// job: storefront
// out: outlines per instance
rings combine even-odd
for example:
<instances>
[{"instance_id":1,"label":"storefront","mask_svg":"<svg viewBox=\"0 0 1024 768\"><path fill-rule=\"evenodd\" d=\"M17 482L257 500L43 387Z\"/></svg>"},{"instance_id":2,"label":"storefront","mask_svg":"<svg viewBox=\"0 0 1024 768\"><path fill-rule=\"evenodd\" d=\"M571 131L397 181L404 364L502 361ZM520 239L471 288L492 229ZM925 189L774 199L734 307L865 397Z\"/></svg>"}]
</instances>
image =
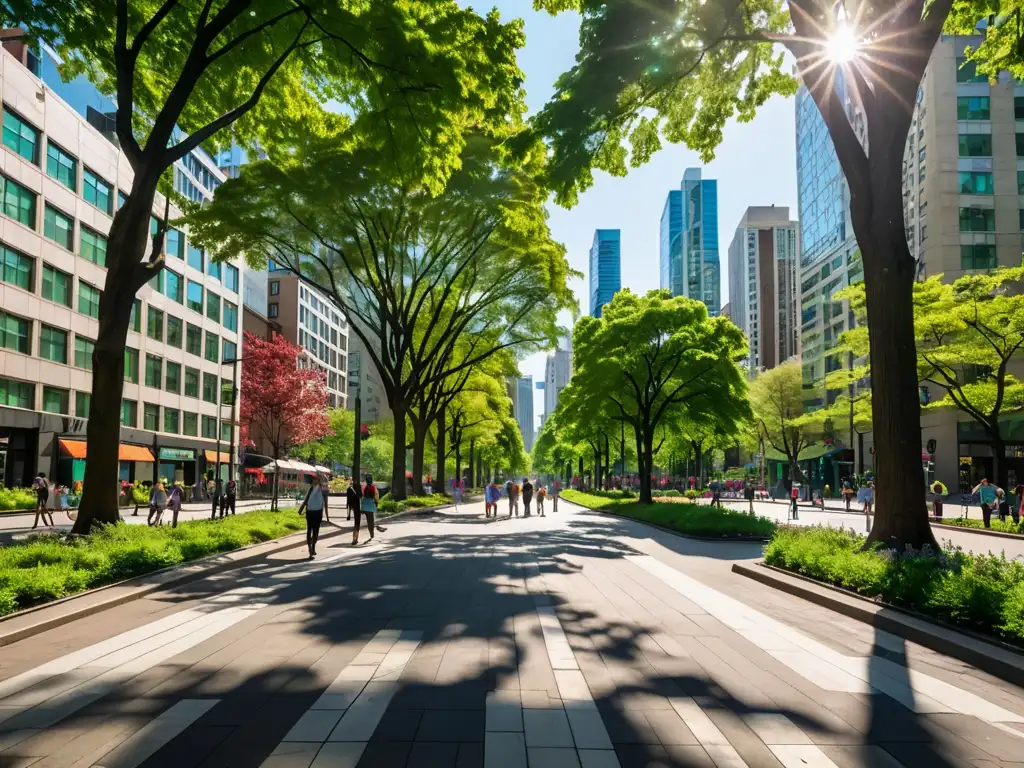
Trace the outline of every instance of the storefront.
<instances>
[{"instance_id":1,"label":"storefront","mask_svg":"<svg viewBox=\"0 0 1024 768\"><path fill-rule=\"evenodd\" d=\"M205 466L204 473L204 478L210 479L217 476L218 460L218 451L206 449L204 452ZM220 473L220 478L225 482L229 479L231 470L231 457L229 452L221 451L219 455Z\"/></svg>"},{"instance_id":2,"label":"storefront","mask_svg":"<svg viewBox=\"0 0 1024 768\"><path fill-rule=\"evenodd\" d=\"M169 482L187 487L193 485L196 481L196 451L192 449L160 446L159 451L159 461L158 476L162 479L167 479Z\"/></svg>"},{"instance_id":3,"label":"storefront","mask_svg":"<svg viewBox=\"0 0 1024 768\"><path fill-rule=\"evenodd\" d=\"M6 427L0 427L0 483L7 487L26 487L30 485L36 458L37 430Z\"/></svg>"},{"instance_id":4,"label":"storefront","mask_svg":"<svg viewBox=\"0 0 1024 768\"><path fill-rule=\"evenodd\" d=\"M984 478L1004 484L1009 489L1024 481L1024 415L1019 414L1000 420L1001 433L1004 444L1000 461L1000 479L995 476L994 455L990 437L982 426L975 422L958 422L957 433L959 447L959 462L958 483L960 492L964 492L974 487Z\"/></svg>"},{"instance_id":5,"label":"storefront","mask_svg":"<svg viewBox=\"0 0 1024 768\"><path fill-rule=\"evenodd\" d=\"M59 452L55 477L57 483L69 485L76 481L84 481L87 452L87 444L85 440L61 438L58 440ZM119 480L133 482L137 480L151 480L155 462L153 454L148 447L120 442L118 451L119 465Z\"/></svg>"}]
</instances>

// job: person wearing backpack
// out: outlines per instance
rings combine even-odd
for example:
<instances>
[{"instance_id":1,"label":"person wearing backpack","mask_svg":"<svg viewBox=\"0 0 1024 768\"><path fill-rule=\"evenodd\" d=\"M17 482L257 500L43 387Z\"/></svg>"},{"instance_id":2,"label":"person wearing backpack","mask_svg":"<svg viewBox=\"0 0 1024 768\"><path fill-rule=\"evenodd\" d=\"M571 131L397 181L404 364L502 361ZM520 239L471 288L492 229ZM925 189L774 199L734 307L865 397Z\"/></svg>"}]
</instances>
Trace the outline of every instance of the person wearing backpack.
<instances>
[{"instance_id":1,"label":"person wearing backpack","mask_svg":"<svg viewBox=\"0 0 1024 768\"><path fill-rule=\"evenodd\" d=\"M379 491L373 483L373 475L367 474L365 483L362 487L359 507L356 512L353 533L352 545L357 546L362 515L366 515L367 525L370 541L373 541L375 530L375 514L378 510L379 498Z\"/></svg>"},{"instance_id":2,"label":"person wearing backpack","mask_svg":"<svg viewBox=\"0 0 1024 768\"><path fill-rule=\"evenodd\" d=\"M320 480L316 475L311 474L307 476L309 486L306 495L297 513L301 515L305 512L307 527L307 544L310 560L316 556L316 546L321 525L325 517L330 522L327 512L327 498Z\"/></svg>"},{"instance_id":3,"label":"person wearing backpack","mask_svg":"<svg viewBox=\"0 0 1024 768\"><path fill-rule=\"evenodd\" d=\"M40 473L32 482L32 489L36 492L37 501L34 524L31 529L35 529L39 523L40 516L42 516L43 524L52 527L54 524L52 514L48 513L47 506L49 495L49 489L45 473ZM49 521L47 524L47 515L49 514Z\"/></svg>"}]
</instances>

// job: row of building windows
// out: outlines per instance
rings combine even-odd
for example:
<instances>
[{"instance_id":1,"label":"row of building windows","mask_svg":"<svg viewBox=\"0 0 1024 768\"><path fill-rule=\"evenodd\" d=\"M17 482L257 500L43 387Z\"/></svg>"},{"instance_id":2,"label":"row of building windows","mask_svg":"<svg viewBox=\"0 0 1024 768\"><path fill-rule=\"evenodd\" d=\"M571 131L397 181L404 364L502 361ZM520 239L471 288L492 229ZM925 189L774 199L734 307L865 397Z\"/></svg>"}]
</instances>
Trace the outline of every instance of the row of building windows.
<instances>
[{"instance_id":1,"label":"row of building windows","mask_svg":"<svg viewBox=\"0 0 1024 768\"><path fill-rule=\"evenodd\" d=\"M958 138L958 153L960 157L993 157L993 152L992 134L960 134ZM1015 136L1015 152L1017 157L1024 157L1024 134L1018 132Z\"/></svg>"}]
</instances>

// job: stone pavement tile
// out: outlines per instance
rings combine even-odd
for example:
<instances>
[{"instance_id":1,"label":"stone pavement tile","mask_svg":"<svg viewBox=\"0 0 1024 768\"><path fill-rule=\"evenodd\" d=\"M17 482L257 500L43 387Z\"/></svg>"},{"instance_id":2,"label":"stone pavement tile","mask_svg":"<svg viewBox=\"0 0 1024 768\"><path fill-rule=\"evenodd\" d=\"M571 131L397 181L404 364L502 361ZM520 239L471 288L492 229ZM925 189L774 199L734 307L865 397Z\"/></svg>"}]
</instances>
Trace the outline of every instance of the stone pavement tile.
<instances>
[{"instance_id":1,"label":"stone pavement tile","mask_svg":"<svg viewBox=\"0 0 1024 768\"><path fill-rule=\"evenodd\" d=\"M641 710L624 710L613 707L605 702L598 702L598 708L608 735L614 745L625 744L661 744L660 740Z\"/></svg>"},{"instance_id":2,"label":"stone pavement tile","mask_svg":"<svg viewBox=\"0 0 1024 768\"><path fill-rule=\"evenodd\" d=\"M320 743L283 743L261 764L260 768L309 768L321 747Z\"/></svg>"},{"instance_id":3,"label":"stone pavement tile","mask_svg":"<svg viewBox=\"0 0 1024 768\"><path fill-rule=\"evenodd\" d=\"M501 731L522 732L523 728L521 697L519 690L501 690L488 693L486 703L486 718L485 723L487 731Z\"/></svg>"},{"instance_id":4,"label":"stone pavement tile","mask_svg":"<svg viewBox=\"0 0 1024 768\"><path fill-rule=\"evenodd\" d=\"M734 711L724 708L717 709L702 707L709 718L724 736L746 764L751 768L781 768L781 764L768 748Z\"/></svg>"},{"instance_id":5,"label":"stone pavement tile","mask_svg":"<svg viewBox=\"0 0 1024 768\"><path fill-rule=\"evenodd\" d=\"M289 742L324 742L343 715L345 711L333 710L310 710L305 712L285 736L284 741Z\"/></svg>"},{"instance_id":6,"label":"stone pavement tile","mask_svg":"<svg viewBox=\"0 0 1024 768\"><path fill-rule=\"evenodd\" d=\"M485 730L485 719L484 712L479 710L437 710L424 711L416 736L416 741L437 742L466 742L483 741Z\"/></svg>"},{"instance_id":7,"label":"stone pavement tile","mask_svg":"<svg viewBox=\"0 0 1024 768\"><path fill-rule=\"evenodd\" d=\"M566 712L576 747L582 749L589 749L610 750L613 746L600 714L592 702L585 702L591 706L584 708L575 705L583 702L576 702L567 704Z\"/></svg>"},{"instance_id":8,"label":"stone pavement tile","mask_svg":"<svg viewBox=\"0 0 1024 768\"><path fill-rule=\"evenodd\" d=\"M352 741L369 741L383 715L388 708L391 700L398 688L398 682L372 682L367 684L363 691L353 704L348 709L328 739L333 742Z\"/></svg>"},{"instance_id":9,"label":"stone pavement tile","mask_svg":"<svg viewBox=\"0 0 1024 768\"><path fill-rule=\"evenodd\" d=\"M753 712L741 716L749 728L763 741L769 745L808 745L812 743L808 736L787 717L783 714L771 712Z\"/></svg>"},{"instance_id":10,"label":"stone pavement tile","mask_svg":"<svg viewBox=\"0 0 1024 768\"><path fill-rule=\"evenodd\" d=\"M669 755L665 748L660 745L636 744L616 744L615 751L621 768L651 768L671 765L669 761Z\"/></svg>"},{"instance_id":11,"label":"stone pavement tile","mask_svg":"<svg viewBox=\"0 0 1024 768\"><path fill-rule=\"evenodd\" d=\"M986 758L1000 760L1017 760L1024 757L1024 738L1012 735L976 718L962 715L935 714L922 717L930 725L929 730L937 735L941 733L947 739L952 735L972 745L984 754L970 755L958 745L949 745L955 752L968 759Z\"/></svg>"},{"instance_id":12,"label":"stone pavement tile","mask_svg":"<svg viewBox=\"0 0 1024 768\"><path fill-rule=\"evenodd\" d=\"M892 742L880 746L906 768L916 768L920 766L928 768L976 768L971 762L944 753L928 744Z\"/></svg>"},{"instance_id":13,"label":"stone pavement tile","mask_svg":"<svg viewBox=\"0 0 1024 768\"><path fill-rule=\"evenodd\" d=\"M454 768L457 759L459 747L459 743L449 743L417 741L412 744L408 759L407 768Z\"/></svg>"},{"instance_id":14,"label":"stone pavement tile","mask_svg":"<svg viewBox=\"0 0 1024 768\"><path fill-rule=\"evenodd\" d=\"M684 766L688 768L716 768L716 764L705 749L698 745L663 745L669 757L669 765ZM721 768L729 768L727 765Z\"/></svg>"},{"instance_id":15,"label":"stone pavement tile","mask_svg":"<svg viewBox=\"0 0 1024 768\"><path fill-rule=\"evenodd\" d=\"M233 728L229 726L208 726L194 725L172 740L143 762L130 758L122 760L113 754L103 757L99 763L106 768L133 768L144 765L148 768L180 768L199 764L231 735ZM124 749L130 742L126 742L114 752Z\"/></svg>"},{"instance_id":16,"label":"stone pavement tile","mask_svg":"<svg viewBox=\"0 0 1024 768\"><path fill-rule=\"evenodd\" d=\"M342 743L329 743L323 744L310 768L356 768L367 745L359 742L344 742Z\"/></svg>"},{"instance_id":17,"label":"stone pavement tile","mask_svg":"<svg viewBox=\"0 0 1024 768\"><path fill-rule=\"evenodd\" d=\"M380 742L412 742L415 738L424 710L416 710L396 709L392 706L385 712L371 738L371 743Z\"/></svg>"},{"instance_id":18,"label":"stone pavement tile","mask_svg":"<svg viewBox=\"0 0 1024 768\"><path fill-rule=\"evenodd\" d=\"M576 750L571 748L531 747L527 748L529 768L580 768L580 764Z\"/></svg>"},{"instance_id":19,"label":"stone pavement tile","mask_svg":"<svg viewBox=\"0 0 1024 768\"><path fill-rule=\"evenodd\" d=\"M875 693L871 694L851 694L857 698L863 700L867 713L864 725L865 739L868 743L883 744L889 742L932 742L934 737L923 727L923 721L915 714L885 694Z\"/></svg>"},{"instance_id":20,"label":"stone pavement tile","mask_svg":"<svg viewBox=\"0 0 1024 768\"><path fill-rule=\"evenodd\" d=\"M666 746L675 745L700 745L698 740L674 710L649 710L644 712L644 716L662 744Z\"/></svg>"},{"instance_id":21,"label":"stone pavement tile","mask_svg":"<svg viewBox=\"0 0 1024 768\"><path fill-rule=\"evenodd\" d=\"M568 720L564 710L554 709L523 709L525 740L527 747L574 747L574 742Z\"/></svg>"},{"instance_id":22,"label":"stone pavement tile","mask_svg":"<svg viewBox=\"0 0 1024 768\"><path fill-rule=\"evenodd\" d=\"M29 768L29 766L39 765L40 757L17 757L13 756L9 758L5 756L1 764L6 768Z\"/></svg>"},{"instance_id":23,"label":"stone pavement tile","mask_svg":"<svg viewBox=\"0 0 1024 768\"><path fill-rule=\"evenodd\" d=\"M484 744L479 742L460 743L455 768L483 768L484 762Z\"/></svg>"},{"instance_id":24,"label":"stone pavement tile","mask_svg":"<svg viewBox=\"0 0 1024 768\"><path fill-rule=\"evenodd\" d=\"M486 734L485 741L484 764L485 768L527 768L527 758L524 734L503 732L492 732Z\"/></svg>"},{"instance_id":25,"label":"stone pavement tile","mask_svg":"<svg viewBox=\"0 0 1024 768\"><path fill-rule=\"evenodd\" d=\"M358 768L405 768L412 745L411 742L371 742L365 748L358 764Z\"/></svg>"},{"instance_id":26,"label":"stone pavement tile","mask_svg":"<svg viewBox=\"0 0 1024 768\"><path fill-rule=\"evenodd\" d=\"M55 727L44 729L27 729L0 732L0 752L5 759L9 755L46 757L95 728L101 727L110 719L108 714L79 714L73 718L69 718ZM123 726L133 731L143 727L152 718L132 715L124 719ZM160 709L166 709L166 703Z\"/></svg>"},{"instance_id":27,"label":"stone pavement tile","mask_svg":"<svg viewBox=\"0 0 1024 768\"><path fill-rule=\"evenodd\" d=\"M657 710L672 711L671 703L667 697L646 691L631 691L621 693L613 699L614 705L625 710L634 710L653 711Z\"/></svg>"},{"instance_id":28,"label":"stone pavement tile","mask_svg":"<svg viewBox=\"0 0 1024 768\"><path fill-rule=\"evenodd\" d=\"M536 709L563 709L563 703L559 697L549 695L548 690L537 690L523 689L519 691L523 708Z\"/></svg>"},{"instance_id":29,"label":"stone pavement tile","mask_svg":"<svg viewBox=\"0 0 1024 768\"><path fill-rule=\"evenodd\" d=\"M829 745L824 745L820 748L838 768L905 768L902 764L882 748L876 745L862 744L845 746Z\"/></svg>"},{"instance_id":30,"label":"stone pavement tile","mask_svg":"<svg viewBox=\"0 0 1024 768\"><path fill-rule=\"evenodd\" d=\"M706 745L705 749L716 768L748 768L747 764L739 755L735 748L730 745Z\"/></svg>"},{"instance_id":31,"label":"stone pavement tile","mask_svg":"<svg viewBox=\"0 0 1024 768\"><path fill-rule=\"evenodd\" d=\"M581 768L620 768L617 756L614 750L599 750L579 749L578 754L581 764Z\"/></svg>"},{"instance_id":32,"label":"stone pavement tile","mask_svg":"<svg viewBox=\"0 0 1024 768\"><path fill-rule=\"evenodd\" d=\"M297 694L291 695L279 693L267 700L249 716L248 720L236 727L229 737L200 764L205 768L223 768L227 765L257 765L279 745L288 731L310 707L315 700L315 694Z\"/></svg>"}]
</instances>

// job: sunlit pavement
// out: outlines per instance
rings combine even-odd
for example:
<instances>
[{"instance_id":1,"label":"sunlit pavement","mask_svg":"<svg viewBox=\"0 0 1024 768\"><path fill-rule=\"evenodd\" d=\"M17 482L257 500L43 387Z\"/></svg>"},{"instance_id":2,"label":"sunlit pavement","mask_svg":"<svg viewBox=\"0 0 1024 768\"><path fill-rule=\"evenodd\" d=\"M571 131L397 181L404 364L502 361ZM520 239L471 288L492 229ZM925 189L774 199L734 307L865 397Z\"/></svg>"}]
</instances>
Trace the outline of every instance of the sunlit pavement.
<instances>
[{"instance_id":1,"label":"sunlit pavement","mask_svg":"<svg viewBox=\"0 0 1024 768\"><path fill-rule=\"evenodd\" d=\"M396 520L370 544L325 546L316 560L299 559L301 550L116 608L0 650L0 766L268 766L277 768L343 766L515 767L708 766L720 767L1011 766L1024 758L1024 691L958 662L731 573L733 561L758 557L760 544L692 542L634 522L580 510L563 501L559 512L540 518L485 520L481 503L418 519Z\"/></svg>"}]
</instances>

